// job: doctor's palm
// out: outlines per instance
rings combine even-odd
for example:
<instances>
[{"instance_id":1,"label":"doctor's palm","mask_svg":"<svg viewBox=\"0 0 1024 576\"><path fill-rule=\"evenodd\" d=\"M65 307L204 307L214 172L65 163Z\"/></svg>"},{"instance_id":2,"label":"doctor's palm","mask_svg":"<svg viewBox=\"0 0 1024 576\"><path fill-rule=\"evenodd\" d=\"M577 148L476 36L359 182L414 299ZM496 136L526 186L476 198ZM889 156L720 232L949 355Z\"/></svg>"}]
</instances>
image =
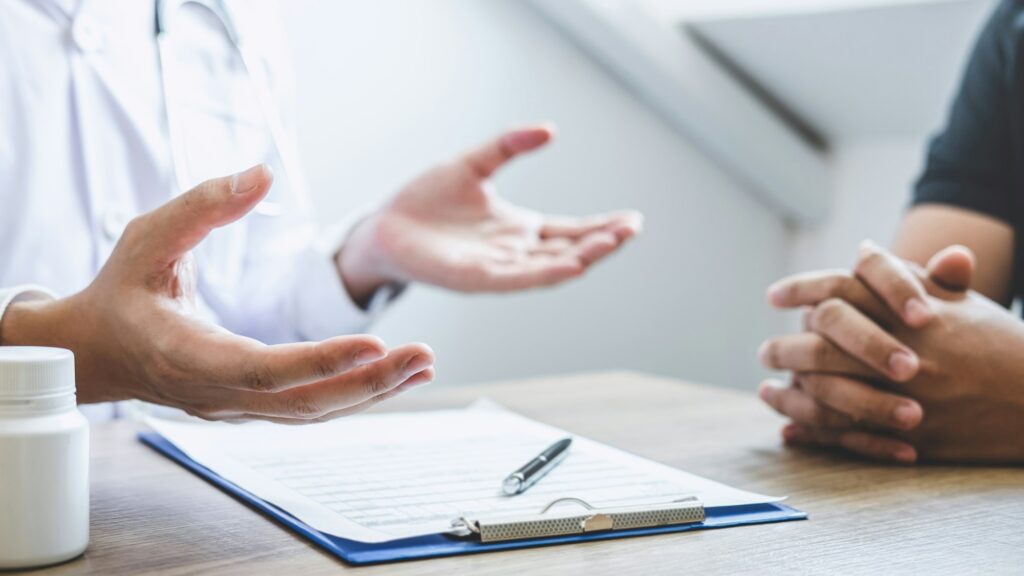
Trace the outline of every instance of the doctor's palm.
<instances>
[{"instance_id":1,"label":"doctor's palm","mask_svg":"<svg viewBox=\"0 0 1024 576\"><path fill-rule=\"evenodd\" d=\"M463 292L493 291L498 292L553 285L581 274L591 265L640 231L641 217L637 212L624 212L583 218L553 217L515 206L497 195L490 178L501 166L519 154L540 148L550 140L551 132L543 127L510 132L448 163L442 164L413 181L384 207L355 230L340 261L347 283L359 285L366 272L354 271L357 266L379 280L424 282ZM368 247L357 252L356 246Z\"/></svg>"},{"instance_id":2,"label":"doctor's palm","mask_svg":"<svg viewBox=\"0 0 1024 576\"><path fill-rule=\"evenodd\" d=\"M92 402L135 398L181 408L192 414L211 419L265 419L290 423L324 420L354 412L433 378L433 352L423 344L412 344L388 350L378 338L365 335L342 336L320 341L269 346L232 333L195 315L195 269L189 252L213 230L239 219L266 195L272 179L265 167L259 166L236 176L207 181L163 206L132 221L97 277L84 291L61 300L29 303L5 315L4 329L15 344L59 346L75 352L79 402Z\"/></svg>"}]
</instances>

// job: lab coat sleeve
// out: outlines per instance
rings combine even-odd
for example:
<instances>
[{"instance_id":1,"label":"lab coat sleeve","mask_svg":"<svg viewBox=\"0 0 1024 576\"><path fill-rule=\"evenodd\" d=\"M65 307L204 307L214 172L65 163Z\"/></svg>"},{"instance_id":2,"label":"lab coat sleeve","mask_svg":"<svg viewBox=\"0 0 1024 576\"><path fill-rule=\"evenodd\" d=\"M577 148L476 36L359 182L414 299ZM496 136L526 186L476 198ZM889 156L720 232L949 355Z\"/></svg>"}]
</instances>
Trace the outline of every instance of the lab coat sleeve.
<instances>
[{"instance_id":1,"label":"lab coat sleeve","mask_svg":"<svg viewBox=\"0 0 1024 576\"><path fill-rule=\"evenodd\" d=\"M384 287L375 294L366 310L353 301L342 282L335 259L350 231L370 210L352 214L330 230L319 231L314 222L314 209L309 200L301 165L281 166L279 156L268 159L276 175L275 184L268 198L273 199L278 192L287 191L276 199L284 204L283 214L275 217L253 214L247 217L246 254L238 286L206 289L203 295L223 326L234 332L269 343L322 340L333 336L365 332L372 322L401 291L399 287ZM249 18L241 22L258 38L272 98L279 109L285 142L279 144L291 148L293 158L297 157L296 134L294 118L294 92L290 53L280 26L279 9L275 2L238 5Z\"/></svg>"},{"instance_id":2,"label":"lab coat sleeve","mask_svg":"<svg viewBox=\"0 0 1024 576\"><path fill-rule=\"evenodd\" d=\"M0 288L0 325L2 325L2 321L8 307L13 303L22 301L44 299L56 299L56 295L51 291L43 287L34 285L20 285L7 288ZM3 335L0 333L0 342L2 342Z\"/></svg>"},{"instance_id":3,"label":"lab coat sleeve","mask_svg":"<svg viewBox=\"0 0 1024 576\"><path fill-rule=\"evenodd\" d=\"M291 291L290 308L293 326L305 339L320 340L343 333L346 328L360 326L365 330L372 322L402 290L402 286L384 286L374 295L366 309L361 308L352 299L340 278L335 259L352 227L362 219L368 211L362 211L330 230L305 251L296 271L296 282Z\"/></svg>"}]
</instances>

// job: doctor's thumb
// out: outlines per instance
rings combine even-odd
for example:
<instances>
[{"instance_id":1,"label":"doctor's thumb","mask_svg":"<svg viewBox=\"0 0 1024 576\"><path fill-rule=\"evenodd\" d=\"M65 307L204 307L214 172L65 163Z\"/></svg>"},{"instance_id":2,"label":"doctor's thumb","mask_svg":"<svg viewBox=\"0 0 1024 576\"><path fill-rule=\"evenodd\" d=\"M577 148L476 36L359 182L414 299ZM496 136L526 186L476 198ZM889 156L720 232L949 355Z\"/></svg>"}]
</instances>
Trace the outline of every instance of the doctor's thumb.
<instances>
[{"instance_id":1,"label":"doctor's thumb","mask_svg":"<svg viewBox=\"0 0 1024 576\"><path fill-rule=\"evenodd\" d=\"M207 180L151 212L140 217L135 227L144 229L136 239L144 244L143 251L163 262L169 262L178 258L195 247L214 229L234 222L253 209L266 195L273 181L273 175L269 167L261 164L234 175Z\"/></svg>"}]
</instances>

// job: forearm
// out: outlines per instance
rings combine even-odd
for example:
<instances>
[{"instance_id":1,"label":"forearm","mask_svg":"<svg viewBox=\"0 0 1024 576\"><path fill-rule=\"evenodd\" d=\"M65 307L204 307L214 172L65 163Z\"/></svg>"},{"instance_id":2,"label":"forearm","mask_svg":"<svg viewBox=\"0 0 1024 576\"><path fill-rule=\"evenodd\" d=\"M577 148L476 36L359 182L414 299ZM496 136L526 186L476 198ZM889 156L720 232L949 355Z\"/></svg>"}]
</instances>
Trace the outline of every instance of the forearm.
<instances>
[{"instance_id":1,"label":"forearm","mask_svg":"<svg viewBox=\"0 0 1024 576\"><path fill-rule=\"evenodd\" d=\"M970 248L976 256L977 262L970 288L1003 305L1008 305L1012 299L1011 285L1014 251L1014 231L1008 224L985 215L965 209L935 204L926 204L913 207L905 217L893 246L893 252L902 258L924 266L933 255L950 245L959 244Z\"/></svg>"}]
</instances>

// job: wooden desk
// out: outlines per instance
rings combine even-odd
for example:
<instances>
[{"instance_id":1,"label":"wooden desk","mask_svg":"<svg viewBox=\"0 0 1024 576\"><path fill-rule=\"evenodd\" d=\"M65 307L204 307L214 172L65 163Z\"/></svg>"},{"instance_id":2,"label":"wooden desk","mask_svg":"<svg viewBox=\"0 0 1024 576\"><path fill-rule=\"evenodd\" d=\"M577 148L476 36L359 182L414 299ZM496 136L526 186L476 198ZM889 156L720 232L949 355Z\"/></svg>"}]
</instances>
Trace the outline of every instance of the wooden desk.
<instances>
[{"instance_id":1,"label":"wooden desk","mask_svg":"<svg viewBox=\"0 0 1024 576\"><path fill-rule=\"evenodd\" d=\"M561 574L802 573L1024 573L1024 470L1007 468L905 467L885 466L819 453L790 451L779 446L778 433L781 421L756 400L756 396L631 373L602 373L460 388L430 387L389 403L386 410L462 406L483 393L529 416L713 479L764 493L790 495L789 503L811 514L808 521L666 535L357 568L347 566L136 441L132 423L101 424L93 429L91 546L82 558L35 574L334 574L348 570L368 576L379 574Z\"/></svg>"}]
</instances>

